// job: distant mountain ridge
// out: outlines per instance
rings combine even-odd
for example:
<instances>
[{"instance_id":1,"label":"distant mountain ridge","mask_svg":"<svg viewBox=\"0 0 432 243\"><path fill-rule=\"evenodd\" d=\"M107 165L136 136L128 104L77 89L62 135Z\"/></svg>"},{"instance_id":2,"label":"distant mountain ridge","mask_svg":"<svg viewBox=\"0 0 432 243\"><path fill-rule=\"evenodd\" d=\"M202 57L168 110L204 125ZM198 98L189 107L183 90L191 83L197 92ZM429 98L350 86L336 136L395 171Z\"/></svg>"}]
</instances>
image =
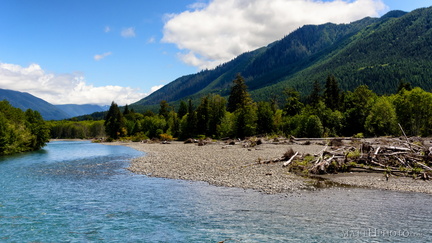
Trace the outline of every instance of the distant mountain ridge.
<instances>
[{"instance_id":1,"label":"distant mountain ridge","mask_svg":"<svg viewBox=\"0 0 432 243\"><path fill-rule=\"evenodd\" d=\"M317 80L323 84L328 74L334 74L343 90L352 90L362 84L366 84L377 93L382 94L391 93L396 91L398 83L403 80L427 90L432 89L432 35L432 8L421 8L408 13L401 11L392 11L379 18L367 18L347 24L340 24L306 25L294 31L282 39L266 46L240 55L231 61L223 64L212 70L205 70L198 73L184 76L173 81L155 92L132 105L137 107L157 105L161 101L176 102L187 99L196 99L210 93L215 93L225 96L229 95L229 91L236 74L240 73L245 79L252 97L256 100L267 100L273 96L283 97L283 88L294 87L305 95L311 91L313 82Z\"/></svg>"},{"instance_id":2,"label":"distant mountain ridge","mask_svg":"<svg viewBox=\"0 0 432 243\"><path fill-rule=\"evenodd\" d=\"M108 105L108 109L106 106L102 107L98 105L87 104L81 105L70 104L67 104L63 105L55 105L56 107L65 112L70 116L68 117L75 117L93 113L96 112L102 112L108 110L109 106Z\"/></svg>"},{"instance_id":3,"label":"distant mountain ridge","mask_svg":"<svg viewBox=\"0 0 432 243\"><path fill-rule=\"evenodd\" d=\"M44 100L34 96L28 93L4 89L0 89L0 100L7 100L11 105L24 111L30 109L38 111L42 116L46 120L60 120L78 116L83 115L90 114L96 112L105 111L107 107L103 107L96 105L53 105L49 103Z\"/></svg>"}]
</instances>

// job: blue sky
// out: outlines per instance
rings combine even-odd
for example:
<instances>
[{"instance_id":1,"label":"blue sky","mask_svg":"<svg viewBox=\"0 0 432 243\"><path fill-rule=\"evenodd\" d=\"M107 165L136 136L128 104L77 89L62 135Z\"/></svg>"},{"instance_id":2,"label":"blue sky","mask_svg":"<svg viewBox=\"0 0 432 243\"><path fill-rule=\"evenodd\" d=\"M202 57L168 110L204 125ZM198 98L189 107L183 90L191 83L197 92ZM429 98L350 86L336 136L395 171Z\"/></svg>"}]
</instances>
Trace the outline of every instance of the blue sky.
<instances>
[{"instance_id":1,"label":"blue sky","mask_svg":"<svg viewBox=\"0 0 432 243\"><path fill-rule=\"evenodd\" d=\"M0 0L0 88L12 89L33 94L54 104L110 104L113 100L122 105L135 102L162 86L181 76L193 73L205 68L212 68L221 63L225 62L246 51L250 51L279 39L295 29L305 24L319 24L327 22L346 23L368 16L379 16L391 10L397 9L408 11L431 5L427 0L330 0L324 1L302 0L177 0L173 1L117 0Z\"/></svg>"}]
</instances>

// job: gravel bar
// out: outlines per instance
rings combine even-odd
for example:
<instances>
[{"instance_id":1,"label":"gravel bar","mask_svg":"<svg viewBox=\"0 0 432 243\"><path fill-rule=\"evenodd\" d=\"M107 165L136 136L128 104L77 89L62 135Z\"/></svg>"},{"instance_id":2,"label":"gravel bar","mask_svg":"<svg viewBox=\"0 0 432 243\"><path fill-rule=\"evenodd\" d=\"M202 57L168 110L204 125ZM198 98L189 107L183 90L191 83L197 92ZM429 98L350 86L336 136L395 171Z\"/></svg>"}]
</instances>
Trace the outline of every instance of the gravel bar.
<instances>
[{"instance_id":1,"label":"gravel bar","mask_svg":"<svg viewBox=\"0 0 432 243\"><path fill-rule=\"evenodd\" d=\"M280 158L290 148L301 154L315 154L321 151L325 146L315 144L309 145L297 145L265 143L251 148L244 148L241 144L227 145L221 141L201 146L194 144L185 144L181 142L172 142L168 144L154 143L137 143L115 142L106 144L127 146L146 153L145 156L133 159L128 169L135 173L154 177L198 181L203 181L216 186L235 187L247 189L252 189L271 194L285 192L291 192L314 189L323 185L322 181L301 177L291 173L279 163L262 164L256 163L259 159L264 160ZM407 177L397 177L393 176L387 181L382 173L342 173L334 175L325 175L320 178L332 183L323 183L327 185L336 185L411 192L432 193L432 182L412 179Z\"/></svg>"}]
</instances>

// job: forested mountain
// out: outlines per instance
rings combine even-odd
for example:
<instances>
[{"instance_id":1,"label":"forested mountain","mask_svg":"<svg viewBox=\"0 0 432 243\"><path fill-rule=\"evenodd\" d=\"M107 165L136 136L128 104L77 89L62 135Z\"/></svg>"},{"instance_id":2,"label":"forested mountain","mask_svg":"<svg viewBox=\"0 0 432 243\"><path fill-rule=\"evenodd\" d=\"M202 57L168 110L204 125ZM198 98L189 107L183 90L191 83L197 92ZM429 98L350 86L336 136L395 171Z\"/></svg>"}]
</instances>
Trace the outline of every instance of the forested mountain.
<instances>
[{"instance_id":1,"label":"forested mountain","mask_svg":"<svg viewBox=\"0 0 432 243\"><path fill-rule=\"evenodd\" d=\"M402 80L427 90L432 88L432 40L432 8L424 8L408 13L400 11L392 11L380 18L367 18L348 24L339 24L307 25L300 28L280 40L251 52L244 53L231 61L221 65L212 70L205 70L195 74L181 77L132 105L135 106L146 106L157 105L162 99L171 102L185 100L189 98L195 99L210 93L216 93L226 97L229 91L236 74L240 73L244 78L254 101L267 100L272 97L282 97L284 88L292 87L301 92L303 96L309 95L315 80L323 85L329 73L335 76L343 90L352 90L360 85L365 84L378 94L392 93L396 91L398 84Z\"/></svg>"},{"instance_id":2,"label":"forested mountain","mask_svg":"<svg viewBox=\"0 0 432 243\"><path fill-rule=\"evenodd\" d=\"M60 120L83 115L90 114L96 112L102 112L107 110L107 107L103 107L96 105L77 105L73 104L67 105L53 105L49 103L44 100L34 96L28 93L4 89L0 89L0 101L6 100L14 107L19 108L24 111L31 109L39 112L45 120Z\"/></svg>"},{"instance_id":3,"label":"forested mountain","mask_svg":"<svg viewBox=\"0 0 432 243\"><path fill-rule=\"evenodd\" d=\"M51 104L42 99L36 97L28 93L24 92L13 91L13 90L0 89L0 101L7 100L13 107L18 108L24 111L31 109L39 112L45 120L58 120L65 119L70 117L68 114Z\"/></svg>"},{"instance_id":4,"label":"forested mountain","mask_svg":"<svg viewBox=\"0 0 432 243\"><path fill-rule=\"evenodd\" d=\"M68 114L68 118L80 116L94 113L95 112L102 112L106 111L109 107L104 106L104 107L97 105L86 104L82 105L68 104L64 104L66 105L55 105L55 106Z\"/></svg>"}]
</instances>

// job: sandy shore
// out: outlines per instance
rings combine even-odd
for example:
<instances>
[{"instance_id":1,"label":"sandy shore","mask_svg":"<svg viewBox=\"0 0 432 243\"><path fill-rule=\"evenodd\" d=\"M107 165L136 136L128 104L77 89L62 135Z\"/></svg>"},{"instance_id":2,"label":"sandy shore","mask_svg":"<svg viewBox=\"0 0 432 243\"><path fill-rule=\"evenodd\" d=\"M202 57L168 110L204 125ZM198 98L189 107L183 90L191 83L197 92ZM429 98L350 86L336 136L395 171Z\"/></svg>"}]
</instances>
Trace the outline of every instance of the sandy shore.
<instances>
[{"instance_id":1,"label":"sandy shore","mask_svg":"<svg viewBox=\"0 0 432 243\"><path fill-rule=\"evenodd\" d=\"M282 167L282 163L258 164L258 160L279 158L290 148L302 154L314 154L320 152L324 147L320 145L312 145L262 144L252 148L244 148L240 145L227 146L221 142L199 146L195 144L185 144L181 142L174 142L170 144L150 143L117 143L108 144L128 146L140 151L146 152L145 156L134 159L128 169L135 173L156 177L207 182L212 185L253 189L267 193L293 192L293 191L313 189L317 184L316 180L301 177L288 172L287 168ZM432 193L432 182L416 180L409 178L390 177L387 182L383 174L359 173L344 173L335 175L327 175L322 177L337 184L350 186L389 190Z\"/></svg>"}]
</instances>

